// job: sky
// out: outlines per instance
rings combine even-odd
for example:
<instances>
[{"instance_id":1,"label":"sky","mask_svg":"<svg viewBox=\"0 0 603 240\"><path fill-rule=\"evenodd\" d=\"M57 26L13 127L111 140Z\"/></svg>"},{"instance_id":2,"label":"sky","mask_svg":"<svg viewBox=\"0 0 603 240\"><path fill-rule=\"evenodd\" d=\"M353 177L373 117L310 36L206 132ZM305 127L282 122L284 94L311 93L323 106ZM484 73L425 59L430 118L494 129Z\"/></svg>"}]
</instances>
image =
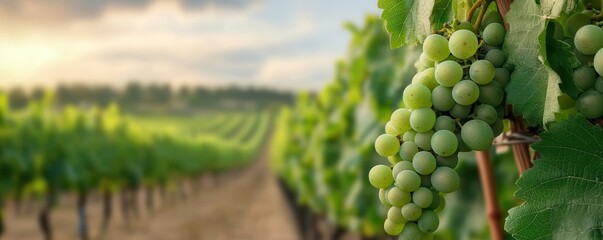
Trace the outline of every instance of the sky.
<instances>
[{"instance_id":1,"label":"sky","mask_svg":"<svg viewBox=\"0 0 603 240\"><path fill-rule=\"evenodd\" d=\"M350 36L341 25L346 21L362 24L366 15L379 13L376 0L103 0L0 0L0 86L52 86L58 83L110 84L120 86L133 79L143 82L168 82L176 86L185 85L206 85L210 86L241 85L267 86L287 90L316 90L332 78L335 60L343 56Z\"/></svg>"}]
</instances>

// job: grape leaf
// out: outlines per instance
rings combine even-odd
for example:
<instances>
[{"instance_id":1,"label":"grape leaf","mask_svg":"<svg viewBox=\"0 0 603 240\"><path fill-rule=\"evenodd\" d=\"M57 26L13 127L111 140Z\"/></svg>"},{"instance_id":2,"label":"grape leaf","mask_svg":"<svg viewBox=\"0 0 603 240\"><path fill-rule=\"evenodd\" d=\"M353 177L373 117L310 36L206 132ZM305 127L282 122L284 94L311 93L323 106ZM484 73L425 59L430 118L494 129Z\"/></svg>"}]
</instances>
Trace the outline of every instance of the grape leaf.
<instances>
[{"instance_id":1,"label":"grape leaf","mask_svg":"<svg viewBox=\"0 0 603 240\"><path fill-rule=\"evenodd\" d=\"M550 67L545 64L546 58L546 52L544 47L546 46L546 39L543 34L546 26L546 19L543 14L541 8L533 1L514 1L506 17L510 27L505 39L504 47L509 55L509 62L516 67L511 76L511 81L507 87L507 103L512 104L515 115L523 115L528 124L532 126L549 122L554 120L554 112L557 112L559 108L557 101L557 97L560 93L559 85L560 81L559 77Z\"/></svg>"},{"instance_id":2,"label":"grape leaf","mask_svg":"<svg viewBox=\"0 0 603 240\"><path fill-rule=\"evenodd\" d=\"M425 36L429 34L431 30L430 18L424 16L431 16L435 4L435 0L378 0L378 7L383 9L382 16L387 30L390 34L390 44L392 48L397 48L406 44L415 44L422 40Z\"/></svg>"},{"instance_id":3,"label":"grape leaf","mask_svg":"<svg viewBox=\"0 0 603 240\"><path fill-rule=\"evenodd\" d=\"M542 154L542 158L534 161L534 167L525 172L517 182L519 189L516 193L517 197L525 200L523 204L510 210L509 215L505 224L505 229L517 239L603 239L603 129L598 126L594 126L587 120L579 116L573 116L568 119L551 126L548 131L541 135L542 140L533 146L535 150Z\"/></svg>"},{"instance_id":4,"label":"grape leaf","mask_svg":"<svg viewBox=\"0 0 603 240\"><path fill-rule=\"evenodd\" d=\"M558 18L563 11L568 12L572 11L576 6L576 0L545 0L541 2L542 9L545 16L550 19L554 19Z\"/></svg>"},{"instance_id":5,"label":"grape leaf","mask_svg":"<svg viewBox=\"0 0 603 240\"><path fill-rule=\"evenodd\" d=\"M551 67L561 77L560 89L575 99L576 99L581 91L578 89L573 80L573 69L580 66L580 61L575 56L572 51L572 47L568 44L553 37L555 29L555 25L551 22L549 22L547 28L546 50L547 52L547 61Z\"/></svg>"},{"instance_id":6,"label":"grape leaf","mask_svg":"<svg viewBox=\"0 0 603 240\"><path fill-rule=\"evenodd\" d=\"M442 28L443 24L454 18L455 8L456 4L456 0L436 0L433 8L432 15L432 25L437 28Z\"/></svg>"}]
</instances>

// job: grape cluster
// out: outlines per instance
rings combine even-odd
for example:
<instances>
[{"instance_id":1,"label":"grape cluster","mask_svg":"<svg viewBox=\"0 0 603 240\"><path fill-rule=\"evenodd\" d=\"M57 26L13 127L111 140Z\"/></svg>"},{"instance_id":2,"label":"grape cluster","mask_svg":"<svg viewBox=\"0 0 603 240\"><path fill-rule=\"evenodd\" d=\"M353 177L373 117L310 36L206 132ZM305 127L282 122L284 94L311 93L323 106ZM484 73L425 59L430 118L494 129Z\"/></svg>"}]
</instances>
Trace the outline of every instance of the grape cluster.
<instances>
[{"instance_id":1,"label":"grape cluster","mask_svg":"<svg viewBox=\"0 0 603 240\"><path fill-rule=\"evenodd\" d=\"M387 157L392 166L380 165L374 166L369 173L369 182L379 190L379 198L382 204L389 208L384 225L385 232L391 235L401 235L401 239L429 239L439 225L438 211L444 207L444 197L440 194L453 192L459 188L460 177L454 169L458 163L458 153L476 150L488 150L492 144L493 138L503 132L502 118L504 114L504 87L509 81L509 71L503 66L506 60L506 55L500 48L503 42L506 31L501 23L496 22L486 25L480 37L473 32L467 23L458 24L456 29L447 29L437 34L430 35L424 40L423 51L415 65L419 71L413 78L412 83L403 90L403 107L394 111L385 126L385 134L379 136L375 142L376 152L383 157Z\"/></svg>"},{"instance_id":2,"label":"grape cluster","mask_svg":"<svg viewBox=\"0 0 603 240\"><path fill-rule=\"evenodd\" d=\"M573 79L575 86L579 89L580 93L577 97L575 107L578 112L587 118L594 119L603 117L603 29L596 25L591 24L591 17L596 9L585 10L585 11L573 14L568 21L568 29L571 35L573 35L573 39L569 39L568 43L574 47L574 52L579 61L583 64L574 70Z\"/></svg>"}]
</instances>

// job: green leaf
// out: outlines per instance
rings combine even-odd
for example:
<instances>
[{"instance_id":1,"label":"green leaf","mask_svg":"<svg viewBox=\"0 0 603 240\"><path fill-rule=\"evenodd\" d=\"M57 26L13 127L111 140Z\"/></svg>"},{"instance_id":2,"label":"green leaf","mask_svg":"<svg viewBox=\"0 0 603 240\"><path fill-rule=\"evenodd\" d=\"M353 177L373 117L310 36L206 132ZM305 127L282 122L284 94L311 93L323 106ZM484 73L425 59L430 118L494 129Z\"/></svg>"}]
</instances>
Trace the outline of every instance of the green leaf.
<instances>
[{"instance_id":1,"label":"green leaf","mask_svg":"<svg viewBox=\"0 0 603 240\"><path fill-rule=\"evenodd\" d=\"M560 76L561 80L560 89L575 99L576 99L581 91L578 89L573 80L573 69L580 66L580 61L575 56L572 51L572 47L568 44L553 37L555 29L555 25L551 22L549 22L547 28L547 37L546 41L547 61L553 70Z\"/></svg>"},{"instance_id":2,"label":"green leaf","mask_svg":"<svg viewBox=\"0 0 603 240\"><path fill-rule=\"evenodd\" d=\"M424 16L431 16L435 2L434 0L378 0L378 7L383 9L382 16L387 30L390 34L390 44L392 48L397 48L406 44L415 44L424 39L431 31L430 19Z\"/></svg>"},{"instance_id":3,"label":"green leaf","mask_svg":"<svg viewBox=\"0 0 603 240\"><path fill-rule=\"evenodd\" d=\"M432 15L432 25L437 28L442 28L443 24L454 18L456 2L456 0L436 0L433 8Z\"/></svg>"},{"instance_id":4,"label":"green leaf","mask_svg":"<svg viewBox=\"0 0 603 240\"><path fill-rule=\"evenodd\" d=\"M519 189L516 193L517 197L523 199L525 203L510 210L509 215L505 224L505 229L517 239L603 239L603 129L578 116L573 116L566 120L552 125L549 130L541 135L542 140L533 146L543 157L534 161L534 167L525 172L517 182Z\"/></svg>"},{"instance_id":5,"label":"green leaf","mask_svg":"<svg viewBox=\"0 0 603 240\"><path fill-rule=\"evenodd\" d=\"M546 45L545 37L541 37L546 25L546 19L543 15L541 8L532 1L515 1L511 4L511 8L506 17L510 27L506 37L504 47L509 55L509 60L511 64L515 65L515 69L511 76L511 81L507 87L507 103L512 104L514 113L518 115L522 115L530 126L547 123L555 119L554 112L557 112L559 108L557 101L557 97L560 93L559 85L560 81L559 77L550 67L545 64L546 58L544 48Z\"/></svg>"}]
</instances>

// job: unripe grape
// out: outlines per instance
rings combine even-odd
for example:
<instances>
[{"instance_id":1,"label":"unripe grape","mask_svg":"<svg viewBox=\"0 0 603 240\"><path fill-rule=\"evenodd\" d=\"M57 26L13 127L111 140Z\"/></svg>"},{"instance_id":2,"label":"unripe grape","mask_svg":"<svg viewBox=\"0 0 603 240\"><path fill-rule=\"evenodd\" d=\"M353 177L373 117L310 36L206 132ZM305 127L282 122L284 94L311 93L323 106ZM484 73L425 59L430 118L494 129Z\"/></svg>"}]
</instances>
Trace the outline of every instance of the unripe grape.
<instances>
[{"instance_id":1,"label":"unripe grape","mask_svg":"<svg viewBox=\"0 0 603 240\"><path fill-rule=\"evenodd\" d=\"M458 146L458 142L455 135L452 131L446 130L440 130L436 132L432 137L431 142L432 150L437 154L441 156L450 156L454 154L457 150Z\"/></svg>"},{"instance_id":2,"label":"unripe grape","mask_svg":"<svg viewBox=\"0 0 603 240\"><path fill-rule=\"evenodd\" d=\"M387 219L395 223L405 223L406 221L406 219L402 216L400 207L397 207L393 206L395 207L390 207L387 214Z\"/></svg>"},{"instance_id":3,"label":"unripe grape","mask_svg":"<svg viewBox=\"0 0 603 240\"><path fill-rule=\"evenodd\" d=\"M388 189L379 189L379 199L382 204L387 207L391 207L392 206L387 199Z\"/></svg>"},{"instance_id":4,"label":"unripe grape","mask_svg":"<svg viewBox=\"0 0 603 240\"><path fill-rule=\"evenodd\" d=\"M432 129L435 123L436 117L435 112L430 108L420 108L413 111L410 118L410 124L413 129L417 132L424 132L428 131Z\"/></svg>"},{"instance_id":5,"label":"unripe grape","mask_svg":"<svg viewBox=\"0 0 603 240\"><path fill-rule=\"evenodd\" d=\"M595 83L595 90L600 91L598 92L603 93L603 77L599 76L601 77L598 77Z\"/></svg>"},{"instance_id":6,"label":"unripe grape","mask_svg":"<svg viewBox=\"0 0 603 240\"><path fill-rule=\"evenodd\" d=\"M493 135L495 137L499 136L504 130L504 125L501 119L499 117L494 123L490 125L492 129Z\"/></svg>"},{"instance_id":7,"label":"unripe grape","mask_svg":"<svg viewBox=\"0 0 603 240\"><path fill-rule=\"evenodd\" d=\"M406 161L412 161L412 159L417 152L419 152L418 147L416 143L412 141L405 141L401 146L400 152L399 154L402 159Z\"/></svg>"},{"instance_id":8,"label":"unripe grape","mask_svg":"<svg viewBox=\"0 0 603 240\"><path fill-rule=\"evenodd\" d=\"M427 57L425 53L421 53L419 59L420 62L426 67L433 67L435 62Z\"/></svg>"},{"instance_id":9,"label":"unripe grape","mask_svg":"<svg viewBox=\"0 0 603 240\"><path fill-rule=\"evenodd\" d=\"M444 166L452 168L454 168L457 166L458 162L458 155L456 154L454 154L450 156L436 156L436 161L438 166ZM456 138L456 135L455 136ZM458 138L457 139L458 141Z\"/></svg>"},{"instance_id":10,"label":"unripe grape","mask_svg":"<svg viewBox=\"0 0 603 240\"><path fill-rule=\"evenodd\" d=\"M576 102L576 108L580 114L587 118L592 119L598 118L603 116L603 94L597 91L593 90L589 90L581 94Z\"/></svg>"},{"instance_id":11,"label":"unripe grape","mask_svg":"<svg viewBox=\"0 0 603 240\"><path fill-rule=\"evenodd\" d=\"M403 191L409 192L413 192L417 190L420 186L421 182L420 176L415 172L410 170L404 170L398 174L396 178L395 185L401 189Z\"/></svg>"},{"instance_id":12,"label":"unripe grape","mask_svg":"<svg viewBox=\"0 0 603 240\"><path fill-rule=\"evenodd\" d=\"M393 236L395 235L399 235L404 227L405 225L402 223L397 223L389 219L386 219L384 223L384 229L386 233Z\"/></svg>"},{"instance_id":13,"label":"unripe grape","mask_svg":"<svg viewBox=\"0 0 603 240\"><path fill-rule=\"evenodd\" d=\"M495 45L500 45L503 43L506 31L503 25L499 23L492 23L488 25L487 25L483 32L483 37L484 41L488 44Z\"/></svg>"},{"instance_id":14,"label":"unripe grape","mask_svg":"<svg viewBox=\"0 0 603 240\"><path fill-rule=\"evenodd\" d=\"M433 200L433 195L432 191L427 188L423 187L422 187L415 191L412 195L412 202L419 207L423 208L427 208L428 207L432 204Z\"/></svg>"},{"instance_id":15,"label":"unripe grape","mask_svg":"<svg viewBox=\"0 0 603 240\"><path fill-rule=\"evenodd\" d=\"M596 71L600 76L603 76L603 48L598 50L594 58L593 64Z\"/></svg>"},{"instance_id":16,"label":"unripe grape","mask_svg":"<svg viewBox=\"0 0 603 240\"><path fill-rule=\"evenodd\" d=\"M394 180L392 176L392 171L390 167L383 165L377 165L373 167L372 167L370 171L369 172L369 182L370 182L372 186L382 189L387 188L393 184Z\"/></svg>"},{"instance_id":17,"label":"unripe grape","mask_svg":"<svg viewBox=\"0 0 603 240\"><path fill-rule=\"evenodd\" d=\"M417 173L424 175L430 174L436 167L436 160L434 156L429 152L425 151L421 151L416 154L415 155L412 162L413 166Z\"/></svg>"},{"instance_id":18,"label":"unripe grape","mask_svg":"<svg viewBox=\"0 0 603 240\"><path fill-rule=\"evenodd\" d=\"M455 120L446 115L442 115L438 117L437 116L436 122L434 126L434 128L436 131L443 130L448 130L452 132L454 132L456 128L456 124Z\"/></svg>"},{"instance_id":19,"label":"unripe grape","mask_svg":"<svg viewBox=\"0 0 603 240\"><path fill-rule=\"evenodd\" d=\"M509 71L505 68L496 68L495 70L494 81L497 82L503 87L507 85L510 79L510 75Z\"/></svg>"},{"instance_id":20,"label":"unripe grape","mask_svg":"<svg viewBox=\"0 0 603 240\"><path fill-rule=\"evenodd\" d=\"M433 131L430 131L422 133L417 133L415 137L415 142L420 149L427 150L427 151L431 150L431 139L434 133Z\"/></svg>"},{"instance_id":21,"label":"unripe grape","mask_svg":"<svg viewBox=\"0 0 603 240\"><path fill-rule=\"evenodd\" d=\"M493 65L489 61L485 60L479 60L475 62L470 66L469 74L472 80L477 83L481 85L484 85L490 83L494 78L495 73L495 69Z\"/></svg>"},{"instance_id":22,"label":"unripe grape","mask_svg":"<svg viewBox=\"0 0 603 240\"><path fill-rule=\"evenodd\" d=\"M567 27L569 32L571 36L575 36L575 35L582 27L591 23L591 19L588 15L581 13L574 13L574 14L570 16L567 23Z\"/></svg>"},{"instance_id":23,"label":"unripe grape","mask_svg":"<svg viewBox=\"0 0 603 240\"><path fill-rule=\"evenodd\" d=\"M393 156L394 155L398 153L400 147L400 143L398 139L394 136L389 134L382 134L376 139L375 144L375 149L378 154L383 157Z\"/></svg>"},{"instance_id":24,"label":"unripe grape","mask_svg":"<svg viewBox=\"0 0 603 240\"><path fill-rule=\"evenodd\" d=\"M412 84L422 84L427 87L431 90L437 86L438 86L438 83L435 78L435 69L433 67L423 70L421 73L417 78L413 78Z\"/></svg>"},{"instance_id":25,"label":"unripe grape","mask_svg":"<svg viewBox=\"0 0 603 240\"><path fill-rule=\"evenodd\" d=\"M468 30L458 30L453 33L450 37L448 44L449 49L451 54L460 59L466 59L472 56L476 53L478 46L477 36L472 32Z\"/></svg>"},{"instance_id":26,"label":"unripe grape","mask_svg":"<svg viewBox=\"0 0 603 240\"><path fill-rule=\"evenodd\" d=\"M392 126L399 130L400 133L406 132L411 129L410 122L409 123L410 119L411 112L407 109L399 108L392 113L390 117L390 121Z\"/></svg>"},{"instance_id":27,"label":"unripe grape","mask_svg":"<svg viewBox=\"0 0 603 240\"><path fill-rule=\"evenodd\" d=\"M385 130L386 134L387 134L391 135L396 136L400 134L400 130L399 130L392 125L390 121L388 121L385 126Z\"/></svg>"},{"instance_id":28,"label":"unripe grape","mask_svg":"<svg viewBox=\"0 0 603 240\"><path fill-rule=\"evenodd\" d=\"M402 138L404 142L410 141L414 141L416 133L414 130L410 130L404 133Z\"/></svg>"},{"instance_id":29,"label":"unripe grape","mask_svg":"<svg viewBox=\"0 0 603 240\"><path fill-rule=\"evenodd\" d=\"M484 16L481 23L480 28L481 29L483 30L488 26L493 23L496 23L503 24L503 20L501 16L498 11L488 11Z\"/></svg>"},{"instance_id":30,"label":"unripe grape","mask_svg":"<svg viewBox=\"0 0 603 240\"><path fill-rule=\"evenodd\" d=\"M460 119L468 116L470 113L472 106L470 105L463 105L456 103L455 104L450 110L449 113L453 118Z\"/></svg>"},{"instance_id":31,"label":"unripe grape","mask_svg":"<svg viewBox=\"0 0 603 240\"><path fill-rule=\"evenodd\" d=\"M448 40L444 37L440 35L435 34L431 34L424 40L423 47L423 52L429 60L437 61L441 61L445 59L450 53L448 46Z\"/></svg>"},{"instance_id":32,"label":"unripe grape","mask_svg":"<svg viewBox=\"0 0 603 240\"><path fill-rule=\"evenodd\" d=\"M398 155L395 155L387 157L389 162L393 165L394 164L398 163L398 162L402 161L402 158Z\"/></svg>"},{"instance_id":33,"label":"unripe grape","mask_svg":"<svg viewBox=\"0 0 603 240\"><path fill-rule=\"evenodd\" d=\"M429 190L432 192L433 198L432 204L428 207L426 208L430 210L434 210L436 209L440 206L441 198L440 194L436 191L432 189Z\"/></svg>"},{"instance_id":34,"label":"unripe grape","mask_svg":"<svg viewBox=\"0 0 603 240\"><path fill-rule=\"evenodd\" d=\"M593 87L596 79L598 76L597 72L592 67L586 66L581 66L574 71L573 78L574 82L577 87L583 91L585 91Z\"/></svg>"},{"instance_id":35,"label":"unripe grape","mask_svg":"<svg viewBox=\"0 0 603 240\"><path fill-rule=\"evenodd\" d=\"M436 110L443 111L448 111L454 106L455 102L452 96L452 88L450 88L442 86L438 86L433 89L432 94L432 100L433 106Z\"/></svg>"},{"instance_id":36,"label":"unripe grape","mask_svg":"<svg viewBox=\"0 0 603 240\"><path fill-rule=\"evenodd\" d=\"M387 198L389 203L394 206L399 207L401 207L411 201L411 194L408 192L403 191L397 187L392 187L388 192Z\"/></svg>"},{"instance_id":37,"label":"unripe grape","mask_svg":"<svg viewBox=\"0 0 603 240\"><path fill-rule=\"evenodd\" d=\"M424 234L419 228L417 224L413 222L410 222L406 223L401 233L400 238L402 240L423 240Z\"/></svg>"},{"instance_id":38,"label":"unripe grape","mask_svg":"<svg viewBox=\"0 0 603 240\"><path fill-rule=\"evenodd\" d=\"M431 92L428 87L421 84L410 84L404 89L403 96L403 101L406 107L411 108L409 109L427 108L431 107L432 103L431 102Z\"/></svg>"},{"instance_id":39,"label":"unripe grape","mask_svg":"<svg viewBox=\"0 0 603 240\"><path fill-rule=\"evenodd\" d=\"M427 233L431 233L435 231L439 226L439 218L435 212L430 210L426 210L424 211L423 211L421 216L418 220L417 223L421 231Z\"/></svg>"},{"instance_id":40,"label":"unripe grape","mask_svg":"<svg viewBox=\"0 0 603 240\"><path fill-rule=\"evenodd\" d=\"M449 193L457 190L460 184L460 179L457 172L451 168L445 167L437 167L431 176L432 185L434 189L440 192L445 193Z\"/></svg>"},{"instance_id":41,"label":"unripe grape","mask_svg":"<svg viewBox=\"0 0 603 240\"><path fill-rule=\"evenodd\" d=\"M487 104L489 105L496 106L500 105L503 101L504 95L504 91L501 85L497 82L492 81L488 84L479 86L479 94L478 101L483 104Z\"/></svg>"},{"instance_id":42,"label":"unripe grape","mask_svg":"<svg viewBox=\"0 0 603 240\"><path fill-rule=\"evenodd\" d=\"M459 30L463 29L473 31L473 26L470 22L464 21L460 21L457 25L453 26L454 30Z\"/></svg>"},{"instance_id":43,"label":"unripe grape","mask_svg":"<svg viewBox=\"0 0 603 240\"><path fill-rule=\"evenodd\" d=\"M470 105L474 103L478 98L480 93L479 88L473 81L467 80L463 80L458 83L453 87L452 94L453 98L456 103L463 105Z\"/></svg>"},{"instance_id":44,"label":"unripe grape","mask_svg":"<svg viewBox=\"0 0 603 240\"><path fill-rule=\"evenodd\" d=\"M452 87L462 79L463 75L463 70L460 64L455 61L448 60L443 62L439 63L435 69L435 80L441 85L447 87Z\"/></svg>"},{"instance_id":45,"label":"unripe grape","mask_svg":"<svg viewBox=\"0 0 603 240\"><path fill-rule=\"evenodd\" d=\"M402 207L401 212L404 217L407 221L415 221L420 217L422 213L422 209L419 207L414 203L410 203L406 204Z\"/></svg>"},{"instance_id":46,"label":"unripe grape","mask_svg":"<svg viewBox=\"0 0 603 240\"><path fill-rule=\"evenodd\" d=\"M415 171L411 161L402 161L395 164L392 170L392 175L394 179L396 179L398 174L403 171L406 170L408 170Z\"/></svg>"},{"instance_id":47,"label":"unripe grape","mask_svg":"<svg viewBox=\"0 0 603 240\"><path fill-rule=\"evenodd\" d=\"M467 146L473 150L481 151L489 149L491 145L494 138L492 130L488 124L481 120L475 119L469 121L462 126L461 131L461 135L463 140Z\"/></svg>"},{"instance_id":48,"label":"unripe grape","mask_svg":"<svg viewBox=\"0 0 603 240\"><path fill-rule=\"evenodd\" d=\"M574 39L574 44L576 49L580 52L587 55L592 55L596 53L599 49L603 48L603 29L595 25L589 25L582 26L576 33Z\"/></svg>"},{"instance_id":49,"label":"unripe grape","mask_svg":"<svg viewBox=\"0 0 603 240\"><path fill-rule=\"evenodd\" d=\"M485 104L481 104L475 108L475 118L478 119L485 121L488 124L493 124L498 118L498 114L496 109L491 105Z\"/></svg>"},{"instance_id":50,"label":"unripe grape","mask_svg":"<svg viewBox=\"0 0 603 240\"><path fill-rule=\"evenodd\" d=\"M489 61L494 67L498 68L502 67L505 61L506 61L506 57L503 51L498 49L494 49L490 51L485 55L485 60Z\"/></svg>"}]
</instances>

